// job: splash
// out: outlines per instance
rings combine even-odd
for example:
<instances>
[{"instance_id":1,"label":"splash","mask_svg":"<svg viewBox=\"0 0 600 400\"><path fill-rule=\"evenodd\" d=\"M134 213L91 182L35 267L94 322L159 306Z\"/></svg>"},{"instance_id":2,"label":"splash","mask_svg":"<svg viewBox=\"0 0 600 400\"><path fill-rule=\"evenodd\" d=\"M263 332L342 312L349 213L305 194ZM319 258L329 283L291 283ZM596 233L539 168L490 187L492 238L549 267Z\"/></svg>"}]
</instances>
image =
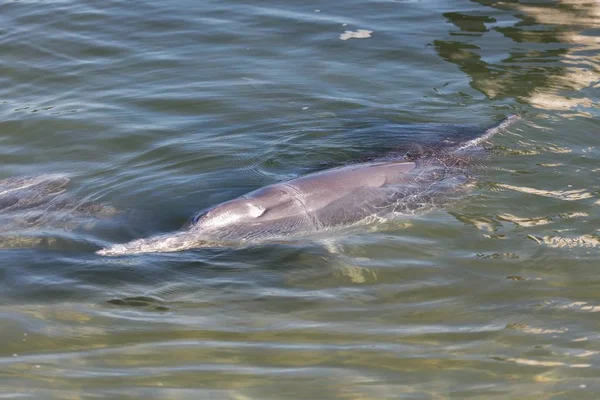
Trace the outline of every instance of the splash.
<instances>
[{"instance_id":1,"label":"splash","mask_svg":"<svg viewBox=\"0 0 600 400\"><path fill-rule=\"evenodd\" d=\"M342 40L346 40L354 38L359 39L370 38L373 31L361 29L356 30L358 31L346 31L342 34L340 34L339 39Z\"/></svg>"}]
</instances>

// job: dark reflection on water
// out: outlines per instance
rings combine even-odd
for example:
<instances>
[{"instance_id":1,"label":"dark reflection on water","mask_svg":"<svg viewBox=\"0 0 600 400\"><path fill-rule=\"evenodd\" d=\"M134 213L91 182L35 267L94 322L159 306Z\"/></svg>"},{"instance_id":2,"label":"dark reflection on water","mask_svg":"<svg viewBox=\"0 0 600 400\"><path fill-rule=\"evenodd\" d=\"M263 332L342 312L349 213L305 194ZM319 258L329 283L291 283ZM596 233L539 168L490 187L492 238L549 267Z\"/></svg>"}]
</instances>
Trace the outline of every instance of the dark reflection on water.
<instances>
[{"instance_id":1,"label":"dark reflection on water","mask_svg":"<svg viewBox=\"0 0 600 400\"><path fill-rule=\"evenodd\" d=\"M598 3L593 1L394 1L308 3L304 2L182 2L7 2L0 4L0 157L3 177L57 173L71 178L60 203L35 203L32 215L2 214L0 262L0 384L3 397L54 398L299 399L598 398L598 263L600 186L598 182ZM482 127L514 111L523 115L522 122L492 140L492 156L472 171L477 180L475 190L449 206L375 231L359 231L314 242L278 243L243 249L205 249L167 254L104 259L93 253L99 246L177 229L200 210L257 188L314 171L473 135ZM339 40L342 33L372 30L370 37ZM38 204L61 204L51 210Z\"/></svg>"},{"instance_id":2,"label":"dark reflection on water","mask_svg":"<svg viewBox=\"0 0 600 400\"><path fill-rule=\"evenodd\" d=\"M596 2L584 0L572 0L543 3L512 3L481 1L474 2L508 12L498 19L480 15L480 10L469 13L450 12L442 14L448 21L457 27L459 31L450 31L448 40L436 40L433 45L442 58L455 64L472 78L471 86L493 100L512 98L541 109L569 112L565 115L582 115L592 117L595 113L592 100L574 93L593 87L598 81L598 42L595 30L600 26L599 6ZM491 53L489 47L480 47L481 39L486 36L494 37L494 50L503 50L509 56L499 58Z\"/></svg>"}]
</instances>

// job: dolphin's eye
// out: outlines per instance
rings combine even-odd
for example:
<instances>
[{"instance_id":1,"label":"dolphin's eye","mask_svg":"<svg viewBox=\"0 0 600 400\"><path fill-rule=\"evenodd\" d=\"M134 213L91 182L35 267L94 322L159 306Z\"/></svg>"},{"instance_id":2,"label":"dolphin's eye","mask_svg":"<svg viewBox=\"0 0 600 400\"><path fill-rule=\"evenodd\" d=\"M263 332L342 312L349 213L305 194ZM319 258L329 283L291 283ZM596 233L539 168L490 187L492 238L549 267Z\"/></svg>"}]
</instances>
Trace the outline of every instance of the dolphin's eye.
<instances>
[{"instance_id":1,"label":"dolphin's eye","mask_svg":"<svg viewBox=\"0 0 600 400\"><path fill-rule=\"evenodd\" d=\"M206 212L203 212L194 217L193 216L192 223L195 224L201 219L208 214L208 211L204 211Z\"/></svg>"}]
</instances>

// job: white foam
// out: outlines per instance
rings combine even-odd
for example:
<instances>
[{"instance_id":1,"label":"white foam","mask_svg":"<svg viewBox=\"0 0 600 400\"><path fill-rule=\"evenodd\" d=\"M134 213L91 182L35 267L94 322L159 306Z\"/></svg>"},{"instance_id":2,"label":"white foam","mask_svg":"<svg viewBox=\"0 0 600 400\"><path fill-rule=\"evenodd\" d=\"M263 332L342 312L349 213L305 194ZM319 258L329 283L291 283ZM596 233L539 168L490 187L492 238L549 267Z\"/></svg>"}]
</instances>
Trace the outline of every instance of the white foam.
<instances>
[{"instance_id":1,"label":"white foam","mask_svg":"<svg viewBox=\"0 0 600 400\"><path fill-rule=\"evenodd\" d=\"M361 29L356 30L358 31L346 31L342 34L340 34L339 39L342 40L347 40L353 38L359 39L370 38L373 31Z\"/></svg>"}]
</instances>

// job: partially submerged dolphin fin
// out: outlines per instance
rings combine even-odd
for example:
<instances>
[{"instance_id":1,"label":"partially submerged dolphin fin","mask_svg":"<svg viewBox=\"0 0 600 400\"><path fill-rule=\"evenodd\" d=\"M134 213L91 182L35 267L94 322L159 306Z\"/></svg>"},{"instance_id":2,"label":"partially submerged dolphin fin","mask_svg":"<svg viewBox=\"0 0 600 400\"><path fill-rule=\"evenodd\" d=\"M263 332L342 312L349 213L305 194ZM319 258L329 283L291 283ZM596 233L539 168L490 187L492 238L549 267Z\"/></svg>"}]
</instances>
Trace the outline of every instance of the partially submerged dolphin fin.
<instances>
[{"instance_id":1,"label":"partially submerged dolphin fin","mask_svg":"<svg viewBox=\"0 0 600 400\"><path fill-rule=\"evenodd\" d=\"M518 114L514 114L509 116L503 120L497 125L488 129L481 135L475 138L465 142L457 147L450 152L455 153L460 152L474 148L480 146L494 135L510 126L521 119L521 118Z\"/></svg>"}]
</instances>

